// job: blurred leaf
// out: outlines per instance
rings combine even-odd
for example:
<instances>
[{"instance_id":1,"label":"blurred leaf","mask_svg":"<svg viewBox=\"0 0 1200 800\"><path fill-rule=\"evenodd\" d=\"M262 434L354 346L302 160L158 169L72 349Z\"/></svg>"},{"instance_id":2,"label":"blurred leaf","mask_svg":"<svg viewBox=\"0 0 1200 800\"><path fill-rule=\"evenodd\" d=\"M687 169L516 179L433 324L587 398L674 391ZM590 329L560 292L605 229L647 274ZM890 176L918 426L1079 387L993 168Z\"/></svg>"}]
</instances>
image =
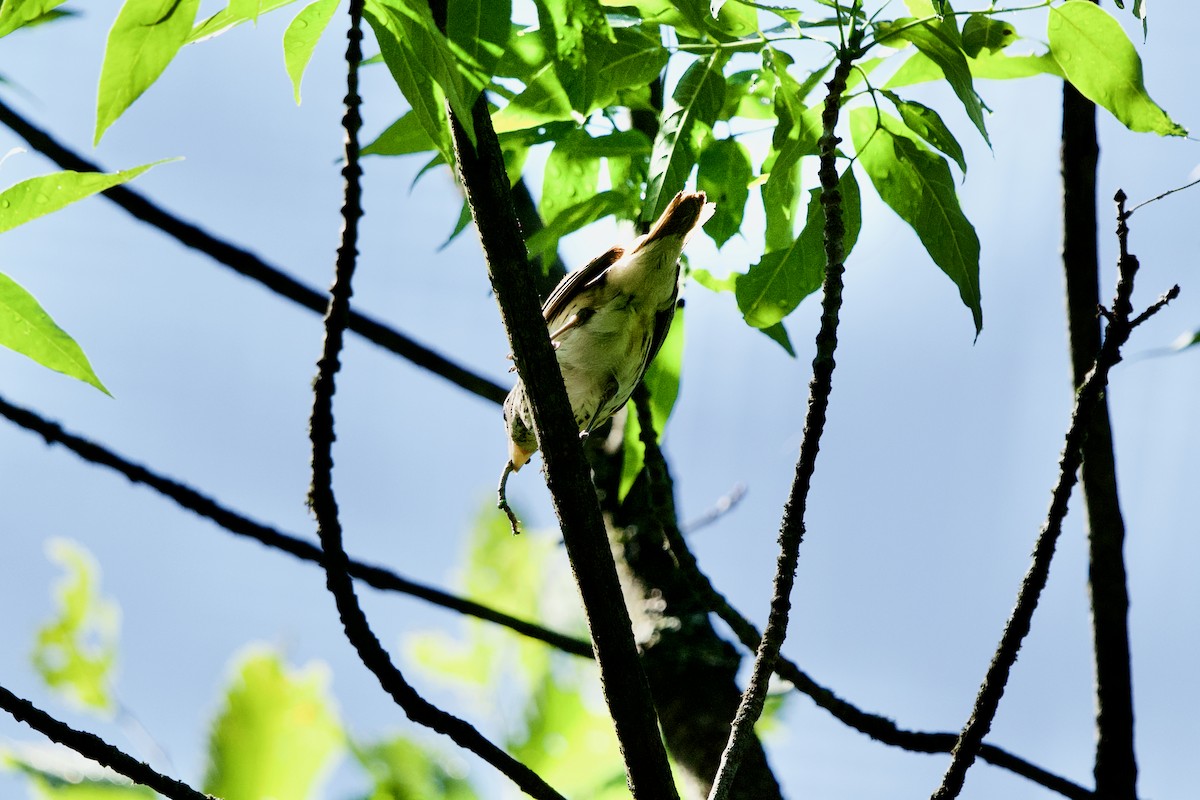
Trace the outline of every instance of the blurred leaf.
<instances>
[{"instance_id":1,"label":"blurred leaf","mask_svg":"<svg viewBox=\"0 0 1200 800\"><path fill-rule=\"evenodd\" d=\"M385 61L398 86L448 164L453 163L445 111L435 85L445 97L473 145L475 137L471 108L479 93L476 89L463 86L464 80L448 41L436 27L429 7L425 0L367 0L363 13L374 32Z\"/></svg>"},{"instance_id":2,"label":"blurred leaf","mask_svg":"<svg viewBox=\"0 0 1200 800\"><path fill-rule=\"evenodd\" d=\"M338 6L338 0L316 0L304 8L289 25L284 34L283 45L286 71L293 85L294 97L297 104L301 103L301 84L304 72L312 56L315 47L331 20Z\"/></svg>"},{"instance_id":3,"label":"blurred leaf","mask_svg":"<svg viewBox=\"0 0 1200 800\"><path fill-rule=\"evenodd\" d=\"M755 119L774 119L776 115L774 102L777 80L771 71L763 69L741 71L728 76L726 83L726 94L723 106L718 118L727 120L736 117Z\"/></svg>"},{"instance_id":4,"label":"blurred leaf","mask_svg":"<svg viewBox=\"0 0 1200 800\"><path fill-rule=\"evenodd\" d=\"M659 217L675 194L683 188L696 161L696 155L690 146L690 136L695 123L699 121L711 126L719 113L724 99L725 82L721 71L725 57L718 51L707 59L693 63L683 75L663 110L662 120L651 155L645 202L642 209L641 220L648 224Z\"/></svg>"},{"instance_id":5,"label":"blurred leaf","mask_svg":"<svg viewBox=\"0 0 1200 800\"><path fill-rule=\"evenodd\" d=\"M824 244L825 217L819 187L811 190L805 226L787 249L769 252L745 274L738 277L735 292L739 308L748 324L759 329L773 328L794 310L801 301L822 286L826 263ZM848 169L841 177L839 185L842 202L844 233L844 259L850 255L861 227L861 217L859 189L852 171Z\"/></svg>"},{"instance_id":6,"label":"blurred leaf","mask_svg":"<svg viewBox=\"0 0 1200 800\"><path fill-rule=\"evenodd\" d=\"M214 37L248 21L257 22L259 16L290 4L295 0L230 0L228 6L195 26L184 43L191 43Z\"/></svg>"},{"instance_id":7,"label":"blurred leaf","mask_svg":"<svg viewBox=\"0 0 1200 800\"><path fill-rule=\"evenodd\" d=\"M0 272L0 346L6 347L31 359L42 366L80 380L111 396L96 374L78 343L57 324L32 295L6 275Z\"/></svg>"},{"instance_id":8,"label":"blurred leaf","mask_svg":"<svg viewBox=\"0 0 1200 800\"><path fill-rule=\"evenodd\" d=\"M684 312L682 308L677 308L669 331L658 354L647 370L643 381L650 394L650 407L657 440L661 441L666 425L679 393L684 345ZM644 445L640 439L641 429L636 409L630 401L624 427L622 472L617 501L622 503L644 465Z\"/></svg>"},{"instance_id":9,"label":"blurred leaf","mask_svg":"<svg viewBox=\"0 0 1200 800\"><path fill-rule=\"evenodd\" d=\"M1176 351L1184 350L1195 346L1200 345L1200 329L1192 333L1184 333L1173 342L1170 349Z\"/></svg>"},{"instance_id":10,"label":"blurred leaf","mask_svg":"<svg viewBox=\"0 0 1200 800\"><path fill-rule=\"evenodd\" d=\"M98 144L106 130L156 81L188 38L201 0L125 0L108 36L99 84L94 144Z\"/></svg>"},{"instance_id":11,"label":"blurred leaf","mask_svg":"<svg viewBox=\"0 0 1200 800\"><path fill-rule=\"evenodd\" d=\"M379 155L388 156L405 155L432 151L436 147L415 111L406 112L386 129L374 140L361 149L361 155Z\"/></svg>"},{"instance_id":12,"label":"blurred leaf","mask_svg":"<svg viewBox=\"0 0 1200 800\"><path fill-rule=\"evenodd\" d=\"M226 800L306 800L312 795L344 742L344 735L326 691L330 676L326 665L313 663L301 670L288 670L276 654L260 647L240 657L233 681L227 689L222 710L212 725L209 744L209 764L203 791Z\"/></svg>"},{"instance_id":13,"label":"blurred leaf","mask_svg":"<svg viewBox=\"0 0 1200 800\"><path fill-rule=\"evenodd\" d=\"M103 767L63 747L56 746L55 750L29 747L20 748L24 752L0 747L0 770L11 769L21 773L29 779L30 796L42 800L152 800L160 796L147 787L134 784L111 770Z\"/></svg>"},{"instance_id":14,"label":"blurred leaf","mask_svg":"<svg viewBox=\"0 0 1200 800\"><path fill-rule=\"evenodd\" d=\"M61 693L71 702L89 710L110 713L115 709L112 687L120 619L117 604L99 593L100 570L93 557L82 545L66 539L54 538L47 543L48 556L62 568L65 575L55 586L58 605L58 615L39 629L32 659L35 668L47 686Z\"/></svg>"},{"instance_id":15,"label":"blurred leaf","mask_svg":"<svg viewBox=\"0 0 1200 800\"><path fill-rule=\"evenodd\" d=\"M689 277L705 288L715 292L734 292L739 274L734 272L723 278L718 278L712 275L708 270L700 268L692 268L689 273Z\"/></svg>"},{"instance_id":16,"label":"blurred leaf","mask_svg":"<svg viewBox=\"0 0 1200 800\"><path fill-rule=\"evenodd\" d=\"M582 130L576 129L565 136L555 145L546 162L539 208L542 219L550 224L564 210L580 203L596 194L599 176L600 160L598 156L579 152L578 146L591 138Z\"/></svg>"},{"instance_id":17,"label":"blurred leaf","mask_svg":"<svg viewBox=\"0 0 1200 800\"><path fill-rule=\"evenodd\" d=\"M854 109L850 116L851 134L861 163L882 199L911 226L934 261L954 282L964 303L971 310L977 337L983 326L979 278L979 242L974 229L961 210L948 165L942 157L925 149L900 121L869 108Z\"/></svg>"},{"instance_id":18,"label":"blurred leaf","mask_svg":"<svg viewBox=\"0 0 1200 800\"><path fill-rule=\"evenodd\" d=\"M983 49L993 53L1003 49L1017 39L1016 29L1012 24L987 15L971 14L964 24L962 32L962 51L970 58L976 58Z\"/></svg>"},{"instance_id":19,"label":"blurred leaf","mask_svg":"<svg viewBox=\"0 0 1200 800\"><path fill-rule=\"evenodd\" d=\"M451 47L461 64L464 77L478 90L486 88L491 81L495 67L505 50L512 33L511 18L512 13L511 0L448 0L446 31Z\"/></svg>"},{"instance_id":20,"label":"blurred leaf","mask_svg":"<svg viewBox=\"0 0 1200 800\"><path fill-rule=\"evenodd\" d=\"M6 232L34 219L59 210L72 203L135 178L153 167L174 159L166 159L115 173L105 173L64 171L27 179L3 191L0 195L0 233Z\"/></svg>"},{"instance_id":21,"label":"blurred leaf","mask_svg":"<svg viewBox=\"0 0 1200 800\"><path fill-rule=\"evenodd\" d=\"M883 94L895 105L903 121L907 127L929 144L954 160L965 174L967 167L964 154L961 147L941 118L935 111L919 103L902 100L892 92L884 90Z\"/></svg>"},{"instance_id":22,"label":"blurred leaf","mask_svg":"<svg viewBox=\"0 0 1200 800\"><path fill-rule=\"evenodd\" d=\"M956 30L947 21L916 24L910 19L901 19L892 24L895 36L912 42L919 50L939 67L947 81L964 106L968 116L976 126L986 142L990 145L983 114L985 108L973 85L972 74ZM884 33L880 40L887 40L888 34Z\"/></svg>"},{"instance_id":23,"label":"blurred leaf","mask_svg":"<svg viewBox=\"0 0 1200 800\"><path fill-rule=\"evenodd\" d=\"M1069 0L1065 4L1051 8L1048 29L1050 50L1066 77L1084 96L1111 112L1115 118L1132 131L1145 132L1151 131L1160 135L1186 136L1187 130L1176 123L1148 96L1144 85L1141 59L1119 23L1104 10L1085 0Z\"/></svg>"},{"instance_id":24,"label":"blurred leaf","mask_svg":"<svg viewBox=\"0 0 1200 800\"><path fill-rule=\"evenodd\" d=\"M701 153L697 177L697 188L705 192L709 200L715 203L715 213L704 225L705 232L712 238L719 248L740 231L744 214L745 205L749 195L749 184L754 176L748 150L734 138L711 140Z\"/></svg>"},{"instance_id":25,"label":"blurred leaf","mask_svg":"<svg viewBox=\"0 0 1200 800\"><path fill-rule=\"evenodd\" d=\"M365 800L475 800L479 797L468 781L453 774L445 765L442 759L436 758L432 752L403 737L398 737L385 741L364 746L352 745L353 754L371 777L373 785Z\"/></svg>"},{"instance_id":26,"label":"blurred leaf","mask_svg":"<svg viewBox=\"0 0 1200 800\"><path fill-rule=\"evenodd\" d=\"M0 7L0 37L6 36L19 28L33 24L44 18L66 0L5 0Z\"/></svg>"}]
</instances>

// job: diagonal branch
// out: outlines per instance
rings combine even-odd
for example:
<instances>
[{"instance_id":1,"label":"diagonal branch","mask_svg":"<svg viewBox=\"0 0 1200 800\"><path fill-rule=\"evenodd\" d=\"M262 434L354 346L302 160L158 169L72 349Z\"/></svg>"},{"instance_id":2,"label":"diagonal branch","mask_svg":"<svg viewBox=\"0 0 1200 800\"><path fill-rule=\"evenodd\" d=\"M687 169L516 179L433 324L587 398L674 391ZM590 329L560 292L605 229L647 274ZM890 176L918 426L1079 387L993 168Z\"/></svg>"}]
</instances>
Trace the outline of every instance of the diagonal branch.
<instances>
[{"instance_id":1,"label":"diagonal branch","mask_svg":"<svg viewBox=\"0 0 1200 800\"><path fill-rule=\"evenodd\" d=\"M139 193L125 186L116 186L104 192L105 196L136 218L159 229L185 246L199 251L281 296L313 312L324 313L327 299L324 294L307 286L248 251L217 237L167 211ZM467 369L394 329L362 313L350 310L348 327L371 342L407 360L448 380L469 392L496 403L501 403L508 392L496 383ZM49 158L62 168L82 172L103 172L103 168L66 147L47 132L32 124L4 102L0 100L0 122L26 140L30 146Z\"/></svg>"},{"instance_id":2,"label":"diagonal branch","mask_svg":"<svg viewBox=\"0 0 1200 800\"><path fill-rule=\"evenodd\" d=\"M58 720L0 685L0 706L17 720L57 742L104 766L108 767L138 783L149 787L160 794L173 800L215 800L209 796L180 781L161 774L92 733L77 730Z\"/></svg>"},{"instance_id":3,"label":"diagonal branch","mask_svg":"<svg viewBox=\"0 0 1200 800\"><path fill-rule=\"evenodd\" d=\"M834 133L847 78L859 53L863 32L852 17L848 44L839 49L837 66L828 84L824 110L819 175L822 188L821 200L825 213L824 238L826 261L820 325L816 338L816 347L804 431L794 479L784 512L779 539L780 548L768 621L758 648L750 680L738 711L716 780L709 796L710 800L724 800L731 790L742 752L750 740L766 699L768 683L786 635L799 548L805 532L804 516L830 397L843 285L844 229L836 163L836 150L839 140Z\"/></svg>"},{"instance_id":4,"label":"diagonal branch","mask_svg":"<svg viewBox=\"0 0 1200 800\"><path fill-rule=\"evenodd\" d=\"M356 265L358 225L362 215L358 133L361 127L358 66L361 61L363 0L350 0L347 54L347 90L343 120L345 144L343 227L328 308L324 319L325 337L313 390L313 407L309 430L312 447L312 483L308 499L317 521L318 533L325 556L326 584L335 601L346 635L362 661L411 720L448 736L458 745L480 756L534 798L562 800L560 795L529 768L512 758L468 723L430 704L407 682L369 626L354 589L349 572L349 560L343 546L341 526L332 481L332 447L334 439L333 399L336 389L335 379L349 316L351 282Z\"/></svg>"},{"instance_id":5,"label":"diagonal branch","mask_svg":"<svg viewBox=\"0 0 1200 800\"><path fill-rule=\"evenodd\" d=\"M212 521L232 533L249 538L308 562L323 565L324 555L320 548L300 537L254 521L190 487L154 472L96 443L66 431L60 426L27 409L9 403L0 396L0 414L16 424L39 435L49 443L62 445L86 461L114 470L133 482L143 484L184 508ZM379 590L401 592L454 611L502 626L576 656L592 658L590 643L506 614L488 606L403 577L385 568L351 559L348 570L352 576Z\"/></svg>"},{"instance_id":6,"label":"diagonal branch","mask_svg":"<svg viewBox=\"0 0 1200 800\"><path fill-rule=\"evenodd\" d=\"M969 719L959 737L941 784L932 796L933 800L953 800L961 792L965 777L993 720L1023 639L1028 634L1039 597L1047 582L1050 565L1083 457L1082 446L1106 386L1110 369L1121 360L1121 350L1134 328L1179 294L1176 285L1146 311L1132 319L1131 299L1138 262L1127 250L1128 232L1124 193L1119 191L1115 197L1118 207L1118 236L1120 247L1117 285L1112 311L1100 308L1108 323L1104 340L1078 390L1060 461L1059 474L1046 520L1035 544L1032 563L1024 578L1014 607L980 688Z\"/></svg>"}]
</instances>

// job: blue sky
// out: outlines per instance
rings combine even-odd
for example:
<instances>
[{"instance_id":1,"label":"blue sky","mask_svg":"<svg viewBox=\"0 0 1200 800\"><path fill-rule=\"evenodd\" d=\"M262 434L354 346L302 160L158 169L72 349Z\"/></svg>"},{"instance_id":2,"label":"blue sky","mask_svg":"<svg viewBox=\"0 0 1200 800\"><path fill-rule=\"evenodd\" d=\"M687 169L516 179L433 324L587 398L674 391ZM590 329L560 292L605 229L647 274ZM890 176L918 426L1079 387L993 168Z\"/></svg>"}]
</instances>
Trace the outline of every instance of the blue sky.
<instances>
[{"instance_id":1,"label":"blue sky","mask_svg":"<svg viewBox=\"0 0 1200 800\"><path fill-rule=\"evenodd\" d=\"M1020 83L981 83L995 152L986 150L947 90L926 87L912 97L946 109L971 164L959 195L982 240L983 334L974 343L970 315L907 227L865 189L864 230L848 264L838 369L801 555L788 655L843 696L914 729L959 729L1013 601L1046 509L1071 403L1059 255L1058 82L1046 77ZM98 198L0 237L0 268L28 288L83 345L114 399L0 351L0 394L285 530L312 535L307 509L309 388L321 340L320 319L187 250ZM76 714L44 691L27 660L37 626L50 615L54 569L42 550L49 536L77 538L95 554L124 616L119 693L171 756L173 774L198 782L206 732L232 657L250 641L277 643L294 662L327 661L342 715L361 736L414 730L352 655L318 571L237 539L7 423L0 426L1 533L0 684L138 753L120 730ZM280 38L294 7L186 51L91 151L95 94L105 34L118 5L108 1L75 20L6 38L0 52L5 101L112 170L182 154L139 179L135 187L184 217L255 252L318 289L329 282L338 233L342 37L330 34L319 46L297 108L284 72ZM1197 469L1199 356L1138 357L1200 326L1196 190L1145 208L1133 218L1131 248L1141 259L1138 306L1178 281L1184 295L1137 333L1109 388L1127 524L1141 791L1147 797L1185 796L1200 692L1194 680L1200 613ZM795 360L742 322L732 299L688 286L687 346L681 398L665 435L683 518L698 517L739 482L749 489L737 510L694 537L696 556L732 601L760 624L766 617L778 524L799 444L817 310L811 298L785 323L802 356ZM505 456L500 410L352 336L339 384L336 482L351 552L436 584L451 581L469 523L490 497ZM448 174L435 171L409 190L420 159L369 160L356 302L363 309L495 380L507 382L507 347L475 237L469 232L441 251L460 204ZM1093 736L1085 546L1080 513L1072 509L1047 590L997 719L992 740L1072 779L1089 784ZM789 795L865 799L928 794L946 761L878 746L796 696L768 748ZM1200 176L1197 142L1130 133L1101 114L1102 297L1110 297L1116 248L1109 197L1120 186L1137 202ZM1200 12L1189 6L1152 11L1150 39L1142 49L1149 92L1181 124L1198 129L1194 36ZM380 637L403 660L405 636L460 620L412 599L365 593L366 608ZM401 114L405 104L382 67L364 72L366 130L373 135ZM1007 772L976 766L963 796L975 799L1051 796ZM721 275L757 260L754 239L718 250L700 238L690 249L692 263ZM534 526L554 522L539 473L530 469L509 484ZM601 224L564 242L563 255L576 266L627 233ZM0 172L3 186L54 168L35 153L11 157ZM474 713L465 698L422 676L418 682L452 710ZM0 718L0 740L37 741L36 733ZM1038 39L1042 24L1032 17L1017 28ZM0 129L0 152L22 143ZM0 775L0 794L22 791ZM501 791L483 766L471 772Z\"/></svg>"}]
</instances>

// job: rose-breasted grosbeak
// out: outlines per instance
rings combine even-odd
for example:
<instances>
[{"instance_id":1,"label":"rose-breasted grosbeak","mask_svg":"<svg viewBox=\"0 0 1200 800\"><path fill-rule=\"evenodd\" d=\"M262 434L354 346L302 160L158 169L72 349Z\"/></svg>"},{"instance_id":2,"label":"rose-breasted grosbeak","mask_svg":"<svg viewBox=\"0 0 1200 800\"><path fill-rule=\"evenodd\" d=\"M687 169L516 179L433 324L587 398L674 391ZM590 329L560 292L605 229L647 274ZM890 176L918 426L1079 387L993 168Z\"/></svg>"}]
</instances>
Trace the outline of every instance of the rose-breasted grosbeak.
<instances>
[{"instance_id":1,"label":"rose-breasted grosbeak","mask_svg":"<svg viewBox=\"0 0 1200 800\"><path fill-rule=\"evenodd\" d=\"M710 217L715 206L707 203L704 192L679 192L647 234L636 241L629 250L616 246L580 269L568 274L556 287L544 305L543 312L579 431L584 435L601 425L626 403L661 346L674 316L679 286L679 257L690 236ZM504 415L508 431L510 462L503 475L520 469L538 449L531 408L523 382L519 379L504 403ZM507 510L501 480L501 507Z\"/></svg>"}]
</instances>

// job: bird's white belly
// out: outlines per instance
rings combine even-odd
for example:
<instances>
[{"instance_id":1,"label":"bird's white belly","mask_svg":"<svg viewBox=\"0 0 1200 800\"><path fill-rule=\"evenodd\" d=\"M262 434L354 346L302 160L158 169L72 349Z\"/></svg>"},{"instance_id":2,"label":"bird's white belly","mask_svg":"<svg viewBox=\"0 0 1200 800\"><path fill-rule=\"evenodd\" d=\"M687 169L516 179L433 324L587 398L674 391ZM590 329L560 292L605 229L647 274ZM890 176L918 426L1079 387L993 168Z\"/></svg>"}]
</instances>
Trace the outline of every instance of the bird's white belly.
<instances>
[{"instance_id":1,"label":"bird's white belly","mask_svg":"<svg viewBox=\"0 0 1200 800\"><path fill-rule=\"evenodd\" d=\"M604 421L628 400L649 349L654 328L654 313L630 303L611 303L600 310L584 324L563 332L558 339L557 356L563 375L574 416L581 429L591 429Z\"/></svg>"}]
</instances>

